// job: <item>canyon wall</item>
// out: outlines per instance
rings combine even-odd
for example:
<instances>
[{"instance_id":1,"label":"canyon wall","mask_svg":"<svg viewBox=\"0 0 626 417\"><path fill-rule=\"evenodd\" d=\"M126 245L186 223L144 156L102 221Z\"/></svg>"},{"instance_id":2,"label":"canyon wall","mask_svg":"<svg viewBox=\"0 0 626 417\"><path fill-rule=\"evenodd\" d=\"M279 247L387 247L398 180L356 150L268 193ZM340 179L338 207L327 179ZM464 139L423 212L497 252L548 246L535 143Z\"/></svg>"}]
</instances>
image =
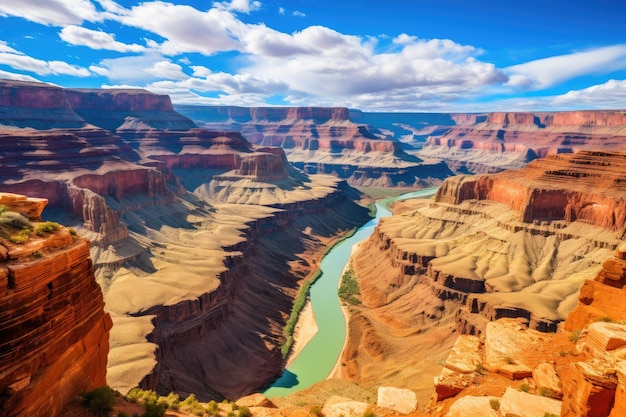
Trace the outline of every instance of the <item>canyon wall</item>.
<instances>
[{"instance_id":1,"label":"canyon wall","mask_svg":"<svg viewBox=\"0 0 626 417\"><path fill-rule=\"evenodd\" d=\"M14 243L5 237L21 230L2 222L0 242L0 274L3 287L0 311L2 340L0 344L0 416L30 415L35 416L58 416L65 404L81 393L106 384L106 369L111 319L103 310L104 304L101 290L96 283L89 253L89 243L84 239L76 237L63 227L40 236L35 234L24 243ZM0 193L0 202L10 210L23 213L31 218L34 226L38 224L45 200Z\"/></svg>"},{"instance_id":2,"label":"canyon wall","mask_svg":"<svg viewBox=\"0 0 626 417\"><path fill-rule=\"evenodd\" d=\"M49 199L46 217L62 220L90 241L96 280L104 292L105 305L112 318L106 382L123 393L138 385L167 394L171 389L184 395L192 392L204 399L240 396L268 383L283 369L280 347L284 339L282 332L299 286L310 276L328 244L368 220L367 209L357 204L358 193L339 179L325 176L310 177L289 165L282 149L250 144L239 132L212 132L195 127L191 121L172 110L169 98L142 91L116 90L64 90L51 87L66 111L82 122L78 126L38 130L38 116L25 100L12 102L11 112L21 115L20 124L5 118L0 133L0 189ZM30 85L38 95L47 94L47 86ZM311 110L297 110L292 117L311 116ZM329 111L328 118L342 118L342 112Z\"/></svg>"},{"instance_id":3,"label":"canyon wall","mask_svg":"<svg viewBox=\"0 0 626 417\"><path fill-rule=\"evenodd\" d=\"M487 175L453 177L445 180L432 200L408 200L394 204L392 217L382 219L376 230L353 257L352 266L359 282L361 304L351 308L349 340L343 355L341 377L366 384L392 384L415 390L421 398L429 398L433 386L425 382L442 372L434 363L447 357L459 333L484 337L489 322L505 318L521 319L533 330L554 333L576 305L581 285L603 268L602 263L619 247L625 231L623 204L626 198L622 180L626 155L612 152L580 152L576 154L558 155L534 161L524 169ZM611 279L620 279L621 273L617 271Z\"/></svg>"}]
</instances>

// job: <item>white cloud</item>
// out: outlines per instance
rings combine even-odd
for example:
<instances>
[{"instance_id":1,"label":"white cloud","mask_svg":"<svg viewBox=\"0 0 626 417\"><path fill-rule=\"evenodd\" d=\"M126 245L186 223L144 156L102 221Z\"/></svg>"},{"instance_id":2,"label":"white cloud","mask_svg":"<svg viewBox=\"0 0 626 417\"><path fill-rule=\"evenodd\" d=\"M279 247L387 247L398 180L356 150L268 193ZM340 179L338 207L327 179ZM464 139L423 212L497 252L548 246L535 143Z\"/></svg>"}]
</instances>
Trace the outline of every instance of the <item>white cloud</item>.
<instances>
[{"instance_id":1,"label":"white cloud","mask_svg":"<svg viewBox=\"0 0 626 417\"><path fill-rule=\"evenodd\" d=\"M229 2L225 1L221 2L217 2L213 3L214 7L226 10L247 13L261 9L261 1L239 0L232 0Z\"/></svg>"},{"instance_id":2,"label":"white cloud","mask_svg":"<svg viewBox=\"0 0 626 417\"><path fill-rule=\"evenodd\" d=\"M63 28L59 35L62 40L73 45L77 45L86 46L92 49L103 50L110 50L120 52L141 52L146 50L146 47L136 44L125 44L115 40L115 35L101 31L92 30L78 26L71 25Z\"/></svg>"},{"instance_id":3,"label":"white cloud","mask_svg":"<svg viewBox=\"0 0 626 417\"><path fill-rule=\"evenodd\" d=\"M415 42L418 38L415 36L407 35L406 33L402 33L391 41L395 44L403 45L408 44Z\"/></svg>"},{"instance_id":4,"label":"white cloud","mask_svg":"<svg viewBox=\"0 0 626 417\"><path fill-rule=\"evenodd\" d=\"M22 17L24 19L46 25L64 26L74 24L80 24L84 21L100 21L101 17L92 3L88 0L2 0L0 3L0 14Z\"/></svg>"},{"instance_id":5,"label":"white cloud","mask_svg":"<svg viewBox=\"0 0 626 417\"><path fill-rule=\"evenodd\" d=\"M31 57L7 45L5 41L0 41L0 63L11 67L17 70L21 70L35 73L39 75L68 75L80 77L85 77L90 75L90 71L85 68L69 64L65 62L56 60L50 61L46 61Z\"/></svg>"},{"instance_id":6,"label":"white cloud","mask_svg":"<svg viewBox=\"0 0 626 417\"><path fill-rule=\"evenodd\" d=\"M102 60L97 66L107 72L107 78L116 84L138 84L153 81L157 78L146 70L152 67L158 62L163 61L163 56L156 54L148 54L137 56L128 56L117 58Z\"/></svg>"},{"instance_id":7,"label":"white cloud","mask_svg":"<svg viewBox=\"0 0 626 417\"><path fill-rule=\"evenodd\" d=\"M298 17L306 17L306 14L305 13L298 10L297 10L293 12L292 15Z\"/></svg>"},{"instance_id":8,"label":"white cloud","mask_svg":"<svg viewBox=\"0 0 626 417\"><path fill-rule=\"evenodd\" d=\"M285 91L287 86L280 81L269 78L262 78L249 75L233 74L219 72L209 74L206 78L191 77L178 81L158 81L150 83L147 87L148 88L164 92L170 89L179 89L184 88L201 92L222 92L230 95L253 94L269 96L281 91Z\"/></svg>"},{"instance_id":9,"label":"white cloud","mask_svg":"<svg viewBox=\"0 0 626 417\"><path fill-rule=\"evenodd\" d=\"M279 14L281 15L285 15L285 9L283 7L279 7L278 10Z\"/></svg>"},{"instance_id":10,"label":"white cloud","mask_svg":"<svg viewBox=\"0 0 626 417\"><path fill-rule=\"evenodd\" d=\"M102 76L108 76L109 74L109 70L106 68L94 65L91 65L89 68L90 71L95 74Z\"/></svg>"},{"instance_id":11,"label":"white cloud","mask_svg":"<svg viewBox=\"0 0 626 417\"><path fill-rule=\"evenodd\" d=\"M193 76L196 77L206 77L211 76L212 72L209 68L202 66L190 66L193 71Z\"/></svg>"},{"instance_id":12,"label":"white cloud","mask_svg":"<svg viewBox=\"0 0 626 417\"><path fill-rule=\"evenodd\" d=\"M23 81L41 82L41 81L33 77L26 75L22 74L18 74L0 70L0 79L7 79Z\"/></svg>"},{"instance_id":13,"label":"white cloud","mask_svg":"<svg viewBox=\"0 0 626 417\"><path fill-rule=\"evenodd\" d=\"M538 89L547 88L568 80L584 75L604 73L626 68L626 45L616 45L607 47L598 48L586 51L551 57L537 60L509 67L505 70L513 75L510 85L514 86L531 87Z\"/></svg>"},{"instance_id":14,"label":"white cloud","mask_svg":"<svg viewBox=\"0 0 626 417\"><path fill-rule=\"evenodd\" d=\"M156 77L162 79L172 79L177 80L189 78L183 71L181 66L168 61L163 60L155 63L149 68L145 71Z\"/></svg>"},{"instance_id":15,"label":"white cloud","mask_svg":"<svg viewBox=\"0 0 626 417\"><path fill-rule=\"evenodd\" d=\"M129 9L124 9L109 17L126 25L135 27L152 32L166 39L162 44L158 45L153 42L148 42L148 48L159 48L161 52L167 55L175 55L187 52L196 52L208 55L223 51L240 50L241 46L232 33L241 31L244 24L234 17L229 11L215 8L203 12L189 6L156 1L142 3Z\"/></svg>"},{"instance_id":16,"label":"white cloud","mask_svg":"<svg viewBox=\"0 0 626 417\"><path fill-rule=\"evenodd\" d=\"M588 87L580 90L572 90L562 95L554 97L552 101L555 106L574 108L616 109L626 109L626 80L619 80L611 79L605 83Z\"/></svg>"}]
</instances>

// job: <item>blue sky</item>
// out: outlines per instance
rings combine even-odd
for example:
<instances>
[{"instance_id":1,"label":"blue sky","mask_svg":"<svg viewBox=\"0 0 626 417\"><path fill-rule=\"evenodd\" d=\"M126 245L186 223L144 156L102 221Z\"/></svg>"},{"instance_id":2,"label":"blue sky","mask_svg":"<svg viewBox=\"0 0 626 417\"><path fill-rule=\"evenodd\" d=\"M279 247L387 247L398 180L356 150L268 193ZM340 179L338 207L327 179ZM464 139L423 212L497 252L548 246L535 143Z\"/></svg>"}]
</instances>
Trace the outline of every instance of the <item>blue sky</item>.
<instances>
[{"instance_id":1,"label":"blue sky","mask_svg":"<svg viewBox=\"0 0 626 417\"><path fill-rule=\"evenodd\" d=\"M223 0L137 1L91 0L0 0L0 77L43 81L66 87L139 87L171 96L174 103L220 105L342 106L370 111L482 111L604 109L626 109L626 4L613 0L527 1L383 0Z\"/></svg>"}]
</instances>

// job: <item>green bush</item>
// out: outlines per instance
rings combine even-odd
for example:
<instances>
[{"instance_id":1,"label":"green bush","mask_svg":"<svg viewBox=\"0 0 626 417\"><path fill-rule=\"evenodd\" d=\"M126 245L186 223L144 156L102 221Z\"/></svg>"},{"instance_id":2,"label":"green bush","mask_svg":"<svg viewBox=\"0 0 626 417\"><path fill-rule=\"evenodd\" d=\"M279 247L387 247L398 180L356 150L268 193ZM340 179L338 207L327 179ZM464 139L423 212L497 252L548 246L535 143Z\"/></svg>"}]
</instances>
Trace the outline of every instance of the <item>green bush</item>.
<instances>
[{"instance_id":1,"label":"green bush","mask_svg":"<svg viewBox=\"0 0 626 417\"><path fill-rule=\"evenodd\" d=\"M199 402L196 396L192 393L184 400L180 404L180 411L182 411L201 416L205 413L205 409Z\"/></svg>"},{"instance_id":2,"label":"green bush","mask_svg":"<svg viewBox=\"0 0 626 417\"><path fill-rule=\"evenodd\" d=\"M117 417L131 417L128 413L121 411L120 410L117 414Z\"/></svg>"},{"instance_id":3,"label":"green bush","mask_svg":"<svg viewBox=\"0 0 626 417\"><path fill-rule=\"evenodd\" d=\"M520 387L520 391L525 392L529 392L530 388L528 384L526 383L522 383Z\"/></svg>"},{"instance_id":4,"label":"green bush","mask_svg":"<svg viewBox=\"0 0 626 417\"><path fill-rule=\"evenodd\" d=\"M161 397L159 398L159 402L163 402L167 405L167 409L178 411L180 406L180 400L179 396L175 393L171 392L167 397Z\"/></svg>"},{"instance_id":5,"label":"green bush","mask_svg":"<svg viewBox=\"0 0 626 417\"><path fill-rule=\"evenodd\" d=\"M162 401L157 402L149 401L144 403L144 408L145 412L140 417L164 417L166 408L166 403Z\"/></svg>"},{"instance_id":6,"label":"green bush","mask_svg":"<svg viewBox=\"0 0 626 417\"><path fill-rule=\"evenodd\" d=\"M579 329L574 329L570 338L570 341L574 343L577 343L581 333L581 330Z\"/></svg>"},{"instance_id":7,"label":"green bush","mask_svg":"<svg viewBox=\"0 0 626 417\"><path fill-rule=\"evenodd\" d=\"M219 407L218 403L214 400L211 400L207 405L207 413L212 416L216 416L219 415Z\"/></svg>"},{"instance_id":8,"label":"green bush","mask_svg":"<svg viewBox=\"0 0 626 417\"><path fill-rule=\"evenodd\" d=\"M0 223L5 225L10 226L17 228L25 228L32 229L32 225L29 219L19 213L10 211L5 211L0 214Z\"/></svg>"},{"instance_id":9,"label":"green bush","mask_svg":"<svg viewBox=\"0 0 626 417\"><path fill-rule=\"evenodd\" d=\"M104 416L108 416L116 402L116 394L114 390L107 386L103 386L88 392L83 395L85 402L85 404L93 414L100 417Z\"/></svg>"},{"instance_id":10,"label":"green bush","mask_svg":"<svg viewBox=\"0 0 626 417\"><path fill-rule=\"evenodd\" d=\"M34 231L37 236L41 236L45 233L50 233L55 231L59 229L60 225L56 222L46 221L47 222L40 223L35 227Z\"/></svg>"},{"instance_id":11,"label":"green bush","mask_svg":"<svg viewBox=\"0 0 626 417\"><path fill-rule=\"evenodd\" d=\"M550 388L545 387L541 387L539 390L539 395L546 397L553 398L557 398L558 395L556 391Z\"/></svg>"},{"instance_id":12,"label":"green bush","mask_svg":"<svg viewBox=\"0 0 626 417\"><path fill-rule=\"evenodd\" d=\"M294 302L291 313L283 330L283 334L286 339L281 348L282 358L286 358L290 351L293 343L293 333L298 320L299 315L305 304L306 303L310 287L320 277L322 273L318 270L312 277L301 286Z\"/></svg>"},{"instance_id":13,"label":"green bush","mask_svg":"<svg viewBox=\"0 0 626 417\"><path fill-rule=\"evenodd\" d=\"M360 291L356 276L353 270L347 270L342 276L340 286L338 292L339 297L343 300L349 304L354 305L358 305L362 302L356 297L360 295Z\"/></svg>"},{"instance_id":14,"label":"green bush","mask_svg":"<svg viewBox=\"0 0 626 417\"><path fill-rule=\"evenodd\" d=\"M249 408L245 406L243 406L239 408L238 417L251 417L252 415L252 414Z\"/></svg>"},{"instance_id":15,"label":"green bush","mask_svg":"<svg viewBox=\"0 0 626 417\"><path fill-rule=\"evenodd\" d=\"M370 409L366 410L363 414L363 417L375 417L375 413Z\"/></svg>"},{"instance_id":16,"label":"green bush","mask_svg":"<svg viewBox=\"0 0 626 417\"><path fill-rule=\"evenodd\" d=\"M13 243L17 244L21 244L27 242L30 238L31 234L30 230L26 227L24 227L20 232L16 234L9 237L9 240Z\"/></svg>"}]
</instances>

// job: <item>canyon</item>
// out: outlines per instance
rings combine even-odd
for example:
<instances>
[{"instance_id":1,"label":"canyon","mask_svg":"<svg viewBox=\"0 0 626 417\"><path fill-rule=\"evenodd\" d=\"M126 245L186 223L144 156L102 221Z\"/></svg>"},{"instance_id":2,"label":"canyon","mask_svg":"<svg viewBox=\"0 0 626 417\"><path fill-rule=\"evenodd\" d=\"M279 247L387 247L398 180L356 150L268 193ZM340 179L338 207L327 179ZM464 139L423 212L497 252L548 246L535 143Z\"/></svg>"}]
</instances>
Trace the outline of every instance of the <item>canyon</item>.
<instances>
[{"instance_id":1,"label":"canyon","mask_svg":"<svg viewBox=\"0 0 626 417\"><path fill-rule=\"evenodd\" d=\"M412 199L394 204L393 216L383 219L372 236L355 250L350 265L359 282L359 305L347 307L350 333L335 377L315 388L349 392L350 380L364 386L393 386L414 392L421 409L400 414L444 416L476 406L480 415L493 399L501 402L503 413L536 399L518 395L523 383L536 395L556 372L559 403L541 402L546 411L568 415L620 415L625 405L621 357L623 308L623 240L626 230L625 157L626 115L619 111L579 111L554 113L414 114L369 113L343 108L264 108L173 106L168 96L132 89L68 89L30 82L0 81L0 193L0 203L38 223L42 217L69 226L24 245L3 240L0 255L6 267L4 313L11 333L23 332L33 343L7 342L3 350L3 410L55 415L69 398L106 381L123 394L136 386L164 393L195 394L202 399L238 398L270 384L286 365L280 351L285 325L301 284L313 276L326 249L369 219L367 194L374 188L412 189L435 185L440 187L434 199ZM494 351L494 340L520 340L502 351ZM79 295L89 301L74 308L60 309ZM289 409L259 410L260 415L288 415ZM16 347L38 346L16 361ZM381 400L377 415L385 415L393 400ZM31 310L17 308L19 304L39 306ZM18 311L26 321L11 321ZM575 333L581 333L576 344L568 339Z\"/></svg>"}]
</instances>

